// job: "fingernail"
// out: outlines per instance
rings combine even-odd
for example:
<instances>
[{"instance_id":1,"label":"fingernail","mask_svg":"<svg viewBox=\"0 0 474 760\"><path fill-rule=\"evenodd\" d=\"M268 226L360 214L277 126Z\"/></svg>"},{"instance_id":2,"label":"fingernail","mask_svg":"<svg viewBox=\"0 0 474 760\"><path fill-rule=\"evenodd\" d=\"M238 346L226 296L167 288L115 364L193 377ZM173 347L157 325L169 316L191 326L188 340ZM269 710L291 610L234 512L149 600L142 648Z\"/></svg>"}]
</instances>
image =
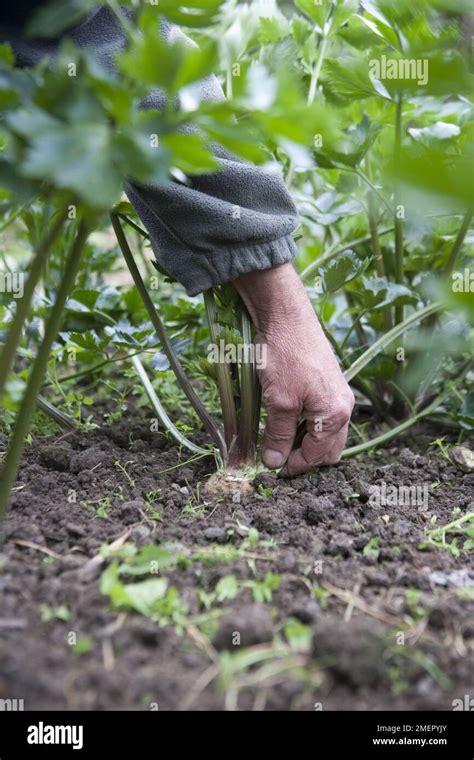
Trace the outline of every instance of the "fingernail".
<instances>
[{"instance_id":1,"label":"fingernail","mask_svg":"<svg viewBox=\"0 0 474 760\"><path fill-rule=\"evenodd\" d=\"M275 450L269 449L265 449L262 456L264 464L269 468L274 469L278 468L282 466L284 462L284 457L282 453Z\"/></svg>"}]
</instances>

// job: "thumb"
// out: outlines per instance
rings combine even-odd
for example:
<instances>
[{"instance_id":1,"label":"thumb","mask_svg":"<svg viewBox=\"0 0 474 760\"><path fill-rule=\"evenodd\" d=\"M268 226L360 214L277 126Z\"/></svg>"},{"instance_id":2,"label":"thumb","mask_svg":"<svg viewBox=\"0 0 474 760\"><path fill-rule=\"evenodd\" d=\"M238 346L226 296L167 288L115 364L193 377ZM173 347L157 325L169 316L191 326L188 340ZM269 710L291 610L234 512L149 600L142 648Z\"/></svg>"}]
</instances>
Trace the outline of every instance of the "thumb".
<instances>
[{"instance_id":1,"label":"thumb","mask_svg":"<svg viewBox=\"0 0 474 760\"><path fill-rule=\"evenodd\" d=\"M299 412L297 409L282 409L271 405L268 409L268 414L263 443L262 461L269 469L276 469L282 466L286 461L291 451L295 437Z\"/></svg>"}]
</instances>

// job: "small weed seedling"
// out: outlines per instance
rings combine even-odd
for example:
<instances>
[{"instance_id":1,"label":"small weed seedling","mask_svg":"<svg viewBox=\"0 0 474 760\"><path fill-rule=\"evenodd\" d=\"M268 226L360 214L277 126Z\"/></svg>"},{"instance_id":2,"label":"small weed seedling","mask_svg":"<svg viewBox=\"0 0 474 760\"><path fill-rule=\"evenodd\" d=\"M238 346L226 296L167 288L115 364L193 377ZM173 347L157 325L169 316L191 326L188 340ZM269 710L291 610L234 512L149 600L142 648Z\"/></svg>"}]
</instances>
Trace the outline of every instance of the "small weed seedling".
<instances>
[{"instance_id":1,"label":"small weed seedling","mask_svg":"<svg viewBox=\"0 0 474 760\"><path fill-rule=\"evenodd\" d=\"M447 550L455 557L459 557L461 549L467 552L474 552L474 513L470 512L454 520L446 525L432 528L427 535L427 543L438 548ZM460 550L458 543L459 538L464 539ZM427 545L423 543L418 547L423 550ZM451 541L447 541L448 537L450 537ZM435 522L436 518L432 520Z\"/></svg>"}]
</instances>

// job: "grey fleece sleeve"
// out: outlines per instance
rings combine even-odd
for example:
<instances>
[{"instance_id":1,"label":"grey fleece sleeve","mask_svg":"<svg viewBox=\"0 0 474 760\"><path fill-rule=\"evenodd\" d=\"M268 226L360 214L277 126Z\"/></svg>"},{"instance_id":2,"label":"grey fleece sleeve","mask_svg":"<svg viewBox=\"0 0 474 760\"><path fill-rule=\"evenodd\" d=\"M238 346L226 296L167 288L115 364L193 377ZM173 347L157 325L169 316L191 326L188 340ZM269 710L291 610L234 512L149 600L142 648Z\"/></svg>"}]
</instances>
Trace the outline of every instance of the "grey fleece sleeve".
<instances>
[{"instance_id":1,"label":"grey fleece sleeve","mask_svg":"<svg viewBox=\"0 0 474 760\"><path fill-rule=\"evenodd\" d=\"M167 185L145 188L129 187L126 192L150 234L152 245L158 264L184 285L189 295L194 295L207 288L227 282L246 272L268 268L291 260L295 253L296 247L291 235L297 223L297 212L280 177L249 165L228 159L219 159L220 167L217 172L192 178L190 186L173 182Z\"/></svg>"},{"instance_id":2,"label":"grey fleece sleeve","mask_svg":"<svg viewBox=\"0 0 474 760\"><path fill-rule=\"evenodd\" d=\"M126 192L149 233L152 247L159 266L183 284L189 295L195 295L210 287L225 283L246 272L269 268L291 260L297 250L291 234L298 224L297 211L284 183L280 172L268 171L236 158L221 148L215 148L219 166L218 171L193 177L185 184L174 180L162 185L147 186L127 185ZM107 70L114 70L114 53L124 47L123 33L115 17L104 7L92 13L86 21L68 32L68 36L80 47L88 47ZM10 29L3 37L10 40L21 65L34 64L43 57L56 55L57 43L25 40L18 31ZM208 100L221 100L224 96L216 77L209 77L201 84L201 98ZM181 38L194 45L177 27L162 21L161 30L166 39ZM165 101L163 93L157 90L151 93L142 105L146 108L163 108Z\"/></svg>"}]
</instances>

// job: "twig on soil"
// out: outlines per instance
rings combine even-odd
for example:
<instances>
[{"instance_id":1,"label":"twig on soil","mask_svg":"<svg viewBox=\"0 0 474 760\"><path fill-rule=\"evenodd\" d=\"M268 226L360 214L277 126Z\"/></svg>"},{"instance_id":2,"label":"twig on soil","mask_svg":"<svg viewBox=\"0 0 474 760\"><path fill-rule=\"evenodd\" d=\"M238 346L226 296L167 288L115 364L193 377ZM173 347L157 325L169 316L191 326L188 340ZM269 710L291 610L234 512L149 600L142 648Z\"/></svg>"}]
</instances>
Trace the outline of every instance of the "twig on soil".
<instances>
[{"instance_id":1,"label":"twig on soil","mask_svg":"<svg viewBox=\"0 0 474 760\"><path fill-rule=\"evenodd\" d=\"M405 623L399 618L372 607L366 603L363 599L352 592L338 588L328 581L322 581L321 584L328 592L347 604L357 608L363 612L391 626L396 626L400 629Z\"/></svg>"},{"instance_id":2,"label":"twig on soil","mask_svg":"<svg viewBox=\"0 0 474 760\"><path fill-rule=\"evenodd\" d=\"M219 673L219 666L215 664L212 664L200 675L193 688L186 697L180 704L177 709L180 711L185 711L189 710L191 706L207 687L216 677Z\"/></svg>"},{"instance_id":3,"label":"twig on soil","mask_svg":"<svg viewBox=\"0 0 474 760\"><path fill-rule=\"evenodd\" d=\"M113 622L109 624L101 631L101 635L105 637L110 637L114 635L122 628L128 616L126 612L121 612Z\"/></svg>"},{"instance_id":4,"label":"twig on soil","mask_svg":"<svg viewBox=\"0 0 474 760\"><path fill-rule=\"evenodd\" d=\"M29 548L43 553L56 559L61 559L61 555L60 555L44 546L25 540L15 539L11 541L13 544Z\"/></svg>"},{"instance_id":5,"label":"twig on soil","mask_svg":"<svg viewBox=\"0 0 474 760\"><path fill-rule=\"evenodd\" d=\"M107 671L112 671L115 666L115 658L113 646L112 642L110 638L107 638L102 641L102 653L104 669Z\"/></svg>"},{"instance_id":6,"label":"twig on soil","mask_svg":"<svg viewBox=\"0 0 474 760\"><path fill-rule=\"evenodd\" d=\"M0 630L17 630L22 629L20 630L26 629L27 625L27 619L11 618L5 618L0 620Z\"/></svg>"},{"instance_id":7,"label":"twig on soil","mask_svg":"<svg viewBox=\"0 0 474 760\"><path fill-rule=\"evenodd\" d=\"M344 616L344 621L349 622L352 616L355 607L354 598L357 598L360 591L361 586L361 582L359 580L354 586L351 598L347 606Z\"/></svg>"},{"instance_id":8,"label":"twig on soil","mask_svg":"<svg viewBox=\"0 0 474 760\"><path fill-rule=\"evenodd\" d=\"M81 569L81 572L86 574L100 566L105 562L105 558L99 553L88 561ZM108 546L108 551L114 551L120 548L127 540L131 534L131 530L127 528L127 531Z\"/></svg>"},{"instance_id":9,"label":"twig on soil","mask_svg":"<svg viewBox=\"0 0 474 760\"><path fill-rule=\"evenodd\" d=\"M188 624L185 628L187 635L196 646L202 651L216 664L219 660L218 654L208 638L202 633L196 625Z\"/></svg>"}]
</instances>

